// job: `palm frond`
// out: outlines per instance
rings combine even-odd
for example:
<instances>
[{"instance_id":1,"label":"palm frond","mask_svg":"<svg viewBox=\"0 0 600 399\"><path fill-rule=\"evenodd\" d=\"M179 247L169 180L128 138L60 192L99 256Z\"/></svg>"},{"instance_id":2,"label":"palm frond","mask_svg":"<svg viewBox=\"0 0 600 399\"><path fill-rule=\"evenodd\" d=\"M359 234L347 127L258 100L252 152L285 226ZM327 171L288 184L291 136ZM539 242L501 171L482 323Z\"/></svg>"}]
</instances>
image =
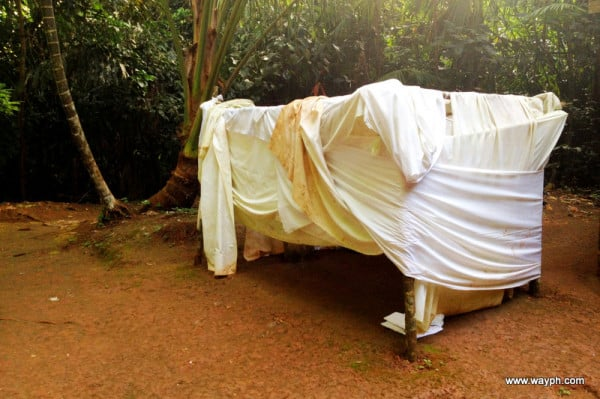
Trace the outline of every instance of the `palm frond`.
<instances>
[{"instance_id":1,"label":"palm frond","mask_svg":"<svg viewBox=\"0 0 600 399\"><path fill-rule=\"evenodd\" d=\"M540 19L547 20L551 19L568 14L575 16L580 15L584 15L588 12L585 9L575 4L565 3L553 3L536 9L526 16L530 19Z\"/></svg>"}]
</instances>

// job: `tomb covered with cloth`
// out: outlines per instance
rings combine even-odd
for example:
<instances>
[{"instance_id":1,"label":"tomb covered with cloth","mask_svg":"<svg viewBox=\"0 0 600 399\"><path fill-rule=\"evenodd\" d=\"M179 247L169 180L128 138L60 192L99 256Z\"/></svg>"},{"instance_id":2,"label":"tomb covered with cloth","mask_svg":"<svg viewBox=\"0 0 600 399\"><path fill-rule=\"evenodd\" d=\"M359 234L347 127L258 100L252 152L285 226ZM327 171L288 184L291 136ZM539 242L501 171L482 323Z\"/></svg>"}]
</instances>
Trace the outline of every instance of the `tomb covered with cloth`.
<instances>
[{"instance_id":1,"label":"tomb covered with cloth","mask_svg":"<svg viewBox=\"0 0 600 399\"><path fill-rule=\"evenodd\" d=\"M202 104L203 120L199 144L199 175L201 194L198 223L203 232L203 248L209 269L217 275L235 274L238 254L236 224L246 225L249 236L244 251L248 260L270 252L281 252L283 242L325 247L344 247L366 255L385 254L402 274L415 279L416 318L419 331L425 331L437 314L457 314L500 304L504 290L520 286L540 277L544 168L565 124L567 114L561 110L558 98L550 92L533 97L465 92L446 92L404 85L395 79L363 86L350 95L334 97L310 97L279 106L255 106L250 100L221 101L217 98Z\"/></svg>"}]
</instances>

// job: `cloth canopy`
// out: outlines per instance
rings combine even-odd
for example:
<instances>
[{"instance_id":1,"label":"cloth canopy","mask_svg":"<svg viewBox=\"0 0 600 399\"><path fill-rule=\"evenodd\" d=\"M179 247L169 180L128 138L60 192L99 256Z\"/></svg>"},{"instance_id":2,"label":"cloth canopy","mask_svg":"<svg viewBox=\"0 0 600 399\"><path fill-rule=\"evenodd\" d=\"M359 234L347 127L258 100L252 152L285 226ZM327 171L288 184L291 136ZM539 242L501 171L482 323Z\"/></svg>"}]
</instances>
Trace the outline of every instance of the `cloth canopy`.
<instances>
[{"instance_id":1,"label":"cloth canopy","mask_svg":"<svg viewBox=\"0 0 600 399\"><path fill-rule=\"evenodd\" d=\"M552 92L533 97L474 93L450 93L402 85L397 79L363 86L351 95L336 97L310 97L277 107L257 107L247 100L221 102L215 99L202 105L204 118L200 141L199 174L202 194L198 222L202 224L205 254L210 268L217 276L235 273L237 259L236 222L271 238L298 244L346 247L367 255L385 254L405 275L416 279L422 316L425 324L431 315L422 314L438 311L439 292L456 295L455 291L485 291L486 304L492 291L495 304L502 289L519 286L539 277L541 272L541 247L543 170L564 126L567 116Z\"/></svg>"}]
</instances>

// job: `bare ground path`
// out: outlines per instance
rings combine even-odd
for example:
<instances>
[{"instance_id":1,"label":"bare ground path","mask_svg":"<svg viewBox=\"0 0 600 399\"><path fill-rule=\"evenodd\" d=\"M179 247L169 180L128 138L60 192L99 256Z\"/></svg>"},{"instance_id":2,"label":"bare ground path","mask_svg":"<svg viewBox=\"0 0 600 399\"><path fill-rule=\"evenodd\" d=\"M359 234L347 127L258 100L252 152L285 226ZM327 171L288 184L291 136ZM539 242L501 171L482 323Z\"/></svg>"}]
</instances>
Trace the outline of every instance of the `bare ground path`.
<instances>
[{"instance_id":1,"label":"bare ground path","mask_svg":"<svg viewBox=\"0 0 600 399\"><path fill-rule=\"evenodd\" d=\"M542 297L533 299L521 291L500 307L447 318L443 333L419 340L419 360L411 365L396 354L401 350L401 337L379 325L385 315L401 309L400 274L385 258L360 256L348 251L328 251L297 264L284 263L278 256L240 265L235 276L216 280L206 269L192 265L196 249L195 214L190 212L144 214L109 227L96 228L97 206L56 203L0 204L0 398L489 398L600 398L600 281L598 275L598 208L584 198L554 193L548 196L544 220ZM504 377L585 377L585 385L507 386Z\"/></svg>"}]
</instances>

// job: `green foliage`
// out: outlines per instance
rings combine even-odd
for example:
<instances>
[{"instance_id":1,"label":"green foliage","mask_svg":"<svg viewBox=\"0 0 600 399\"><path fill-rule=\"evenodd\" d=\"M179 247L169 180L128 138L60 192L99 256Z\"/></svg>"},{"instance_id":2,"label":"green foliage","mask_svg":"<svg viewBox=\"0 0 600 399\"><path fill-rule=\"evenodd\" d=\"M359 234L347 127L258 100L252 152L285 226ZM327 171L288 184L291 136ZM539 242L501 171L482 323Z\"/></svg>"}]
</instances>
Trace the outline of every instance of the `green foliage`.
<instances>
[{"instance_id":1,"label":"green foliage","mask_svg":"<svg viewBox=\"0 0 600 399\"><path fill-rule=\"evenodd\" d=\"M433 362L429 359L428 358L424 358L423 360L423 364L419 365L418 368L419 369L421 370L426 369L431 369L435 366L433 366Z\"/></svg>"},{"instance_id":2,"label":"green foliage","mask_svg":"<svg viewBox=\"0 0 600 399\"><path fill-rule=\"evenodd\" d=\"M279 104L311 95L314 84L322 83L328 95L345 94L362 85L374 81L379 77L378 64L373 54L379 50L383 51L384 43L381 36L374 31L375 17L369 12L377 2L362 0L349 1L313 2L309 1L299 2L286 19L278 26L250 60L228 92L228 96L249 98L259 104ZM229 51L222 73L226 75L235 68L252 41L278 14L279 10L271 5L258 2L249 6L252 19L246 19Z\"/></svg>"},{"instance_id":3,"label":"green foliage","mask_svg":"<svg viewBox=\"0 0 600 399\"><path fill-rule=\"evenodd\" d=\"M582 101L577 99L565 106L565 111L569 113L568 121L558 145L551 155L546 174L547 182L557 186L573 188L600 188L600 176L597 171L600 170L600 138L597 130L600 125L600 104L593 101Z\"/></svg>"},{"instance_id":4,"label":"green foliage","mask_svg":"<svg viewBox=\"0 0 600 399\"><path fill-rule=\"evenodd\" d=\"M492 1L460 0L449 2L412 1L406 2L382 1L354 2L330 0L326 2L304 2L296 8L290 17L256 53L255 57L240 73L240 78L234 84L229 96L250 98L258 104L279 104L311 94L311 89L316 82L322 82L329 95L344 94L363 84L376 80L396 78L404 83L445 90L480 91L532 95L551 90L568 104L569 120L558 147L552 155L547 176L554 184L587 187L599 187L600 139L597 134L600 106L590 98L595 68L599 68L596 54L600 37L600 15L588 15L585 1L524 0ZM253 19L243 26L229 53L225 73L233 68L251 38L275 13L269 5L253 8ZM380 4L379 17L372 12L376 3ZM382 25L380 36L374 29L378 22ZM376 51L379 45L384 47L381 52Z\"/></svg>"},{"instance_id":5,"label":"green foliage","mask_svg":"<svg viewBox=\"0 0 600 399\"><path fill-rule=\"evenodd\" d=\"M11 117L14 113L18 111L18 102L12 101L11 96L12 90L6 89L4 84L0 83L0 124L5 127L14 125L14 117ZM2 128L4 129L0 129L0 170L2 170L10 159L16 155L18 146L17 142L17 138L10 129Z\"/></svg>"},{"instance_id":6,"label":"green foliage","mask_svg":"<svg viewBox=\"0 0 600 399\"><path fill-rule=\"evenodd\" d=\"M457 0L452 2L372 0L301 0L270 32L268 28L290 1L249 1L225 52L214 82L223 85L232 72L240 71L226 93L228 98L250 98L258 104L280 104L309 95L318 81L329 95L347 94L364 83L394 77L405 83L446 90L471 90L532 95L553 90L566 104L565 109L569 114L568 124L548 166L547 179L557 185L597 187L600 147L598 133L600 106L591 97L600 33L600 14L588 14L586 0ZM191 45L193 28L188 0L127 1L123 0L77 0L56 2L56 15L71 89L90 145L104 174L115 195L136 200L155 192L169 176L181 144L178 132L184 118L184 94L177 53ZM0 184L3 188L0 200L17 199L21 176L25 176L27 199L93 200L91 186L69 138L68 129L57 100L49 66L36 3L23 0L26 76L23 88L19 79L22 46L14 0L0 3L0 66L0 121ZM24 98L22 127L17 122L15 98ZM268 38L255 47L256 40L268 30ZM254 55L239 69L249 49ZM26 161L20 169L21 155ZM166 15L165 4L171 6Z\"/></svg>"},{"instance_id":7,"label":"green foliage","mask_svg":"<svg viewBox=\"0 0 600 399\"><path fill-rule=\"evenodd\" d=\"M215 95L214 90L220 77L220 71L227 52L233 39L246 6L247 0L204 0L201 7L202 12L194 18L199 18L199 22L194 25L194 50L190 52L192 56L190 60L190 70L185 84L189 83L189 91L186 84L185 99L186 105L196 108L203 102L208 100ZM193 158L197 156L198 141L202 117L201 112L185 107L186 140L183 153L186 157Z\"/></svg>"},{"instance_id":8,"label":"green foliage","mask_svg":"<svg viewBox=\"0 0 600 399\"><path fill-rule=\"evenodd\" d=\"M182 118L182 93L168 26L159 19L159 9L153 2L103 1L79 0L56 3L56 16L67 73L76 105L89 142L108 183L118 197L143 198L158 189L168 177L175 162L180 144L176 133ZM11 152L0 154L0 162L6 154L6 168L0 169L0 183L8 189L3 191L0 200L17 197L18 187L13 177L19 176L19 151L26 152L25 170L28 198L95 200L90 194L94 192L68 136L68 128L57 100L40 25L39 10L34 7L25 27L27 34L27 63L25 119L22 133L15 123L1 133L0 140L5 141L4 134L10 138ZM15 88L18 84L17 67L20 48L15 18L9 18L0 30L1 38L10 38L0 54L0 63L10 66L0 70L0 78ZM20 149L18 138L21 133L25 139Z\"/></svg>"},{"instance_id":9,"label":"green foliage","mask_svg":"<svg viewBox=\"0 0 600 399\"><path fill-rule=\"evenodd\" d=\"M131 198L142 198L157 188L168 173L173 164L179 144L175 134L182 115L182 96L173 49L169 43L168 26L149 18L159 11L147 7L142 15L136 15L136 9L102 7L97 3L92 10L85 10L71 40L76 46L71 45L66 55L74 98L91 145L110 185L117 195L126 195ZM155 178L154 183L144 177L148 173ZM110 7L115 7L116 3L109 2ZM115 157L120 161L114 162Z\"/></svg>"},{"instance_id":10,"label":"green foliage","mask_svg":"<svg viewBox=\"0 0 600 399\"><path fill-rule=\"evenodd\" d=\"M558 395L562 397L563 396L569 396L571 395L571 391L565 387L560 387L559 386Z\"/></svg>"},{"instance_id":11,"label":"green foliage","mask_svg":"<svg viewBox=\"0 0 600 399\"><path fill-rule=\"evenodd\" d=\"M489 24L494 35L490 38L502 59L496 78L497 85L501 90L514 93L534 94L545 91L551 91L565 99L581 98L582 90L591 89L594 64L595 43L600 32L597 16L587 14L586 9L573 3L545 1L547 2L519 2L514 6L494 9L497 13L496 17L490 18Z\"/></svg>"},{"instance_id":12,"label":"green foliage","mask_svg":"<svg viewBox=\"0 0 600 399\"><path fill-rule=\"evenodd\" d=\"M392 22L386 30L386 60L388 72L384 78L395 77L408 84L415 84L438 89L493 92L532 95L548 91L553 92L569 105L564 109L569 113L569 120L558 146L552 155L546 179L558 186L598 187L600 183L597 171L600 165L600 139L597 134L600 110L599 99L591 99L595 68L600 68L597 61L598 42L600 38L600 15L587 14L587 1L485 1L459 0L455 2L407 2L401 5L387 3L386 15L393 16L385 21Z\"/></svg>"},{"instance_id":13,"label":"green foliage","mask_svg":"<svg viewBox=\"0 0 600 399\"><path fill-rule=\"evenodd\" d=\"M12 90L7 88L4 83L0 83L0 115L10 116L14 113L19 110L18 102L11 100L11 96Z\"/></svg>"}]
</instances>

